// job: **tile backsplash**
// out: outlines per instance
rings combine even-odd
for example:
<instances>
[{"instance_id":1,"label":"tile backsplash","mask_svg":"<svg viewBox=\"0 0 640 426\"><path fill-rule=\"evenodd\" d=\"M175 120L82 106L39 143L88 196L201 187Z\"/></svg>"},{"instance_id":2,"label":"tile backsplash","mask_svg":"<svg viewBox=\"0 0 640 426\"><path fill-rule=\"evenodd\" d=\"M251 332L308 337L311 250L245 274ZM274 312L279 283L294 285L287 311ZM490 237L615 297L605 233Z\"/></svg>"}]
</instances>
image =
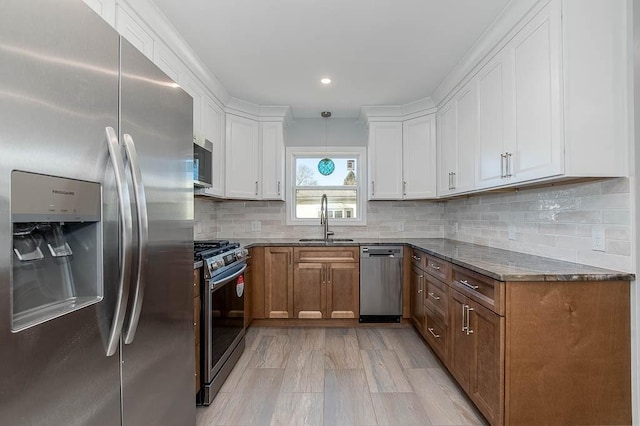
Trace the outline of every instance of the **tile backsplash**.
<instances>
[{"instance_id":1,"label":"tile backsplash","mask_svg":"<svg viewBox=\"0 0 640 426\"><path fill-rule=\"evenodd\" d=\"M628 178L616 178L581 183L557 185L542 188L522 189L516 192L482 194L447 201L445 205L446 225L443 233L446 238L591 265L632 272L632 256L631 199ZM592 234L595 227L604 230L605 251L592 251Z\"/></svg>"},{"instance_id":2,"label":"tile backsplash","mask_svg":"<svg viewBox=\"0 0 640 426\"><path fill-rule=\"evenodd\" d=\"M444 201L383 201L367 202L367 226L331 227L337 238L413 238L442 237L494 247L625 271L632 271L632 235L629 179L617 178L498 193L486 193ZM322 226L287 226L285 203L277 201L232 201L216 202L203 198L195 198L194 239L220 238L237 239L266 238L318 238L322 236ZM595 228L604 231L605 251L592 251L592 234ZM260 228L259 232L251 229L258 221Z\"/></svg>"},{"instance_id":3,"label":"tile backsplash","mask_svg":"<svg viewBox=\"0 0 640 426\"><path fill-rule=\"evenodd\" d=\"M286 204L281 201L236 201L212 202L207 199L195 198L195 218L194 239L217 238L233 239L270 238L322 238L323 228L318 222L317 226L294 226L286 225ZM330 220L330 229L335 232L335 238L413 238L442 237L444 232L444 203L431 201L376 201L367 203L367 226L331 226ZM252 231L252 222L260 221L260 231Z\"/></svg>"}]
</instances>

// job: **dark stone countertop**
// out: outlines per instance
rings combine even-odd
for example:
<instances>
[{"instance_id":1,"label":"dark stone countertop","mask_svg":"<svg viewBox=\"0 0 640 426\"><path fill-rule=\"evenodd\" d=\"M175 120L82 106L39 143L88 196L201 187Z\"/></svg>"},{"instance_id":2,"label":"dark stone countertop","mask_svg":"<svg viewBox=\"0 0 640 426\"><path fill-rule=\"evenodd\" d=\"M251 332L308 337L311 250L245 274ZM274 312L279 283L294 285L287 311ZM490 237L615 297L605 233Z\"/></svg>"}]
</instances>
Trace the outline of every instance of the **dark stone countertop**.
<instances>
[{"instance_id":1,"label":"dark stone countertop","mask_svg":"<svg viewBox=\"0 0 640 426\"><path fill-rule=\"evenodd\" d=\"M301 241L297 239L263 239L239 240L240 244L247 248L258 246L332 247L342 247L366 245L377 245L398 244L407 245L425 252L433 256L501 281L629 281L635 279L635 274L596 267L517 252L439 238L409 239L368 239L364 238L348 242Z\"/></svg>"}]
</instances>

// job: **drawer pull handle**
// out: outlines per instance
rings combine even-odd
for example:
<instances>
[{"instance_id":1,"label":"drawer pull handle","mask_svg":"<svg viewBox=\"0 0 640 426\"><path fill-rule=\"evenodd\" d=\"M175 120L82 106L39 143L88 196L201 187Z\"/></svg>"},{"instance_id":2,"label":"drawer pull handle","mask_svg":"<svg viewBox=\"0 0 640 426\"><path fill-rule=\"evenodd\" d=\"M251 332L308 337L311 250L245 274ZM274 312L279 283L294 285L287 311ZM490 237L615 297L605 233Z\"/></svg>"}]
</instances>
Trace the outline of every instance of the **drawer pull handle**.
<instances>
[{"instance_id":1,"label":"drawer pull handle","mask_svg":"<svg viewBox=\"0 0 640 426\"><path fill-rule=\"evenodd\" d=\"M428 328L428 331L437 339L441 338L440 337L440 335L435 333L433 328Z\"/></svg>"},{"instance_id":2,"label":"drawer pull handle","mask_svg":"<svg viewBox=\"0 0 640 426\"><path fill-rule=\"evenodd\" d=\"M424 278L424 275L420 275L417 277L421 278Z\"/></svg>"},{"instance_id":3,"label":"drawer pull handle","mask_svg":"<svg viewBox=\"0 0 640 426\"><path fill-rule=\"evenodd\" d=\"M429 292L428 295L432 297L432 298L436 300L440 300L440 297L435 295L433 292Z\"/></svg>"},{"instance_id":4,"label":"drawer pull handle","mask_svg":"<svg viewBox=\"0 0 640 426\"><path fill-rule=\"evenodd\" d=\"M413 255L412 254L412 258L417 261L421 260L421 257Z\"/></svg>"},{"instance_id":5,"label":"drawer pull handle","mask_svg":"<svg viewBox=\"0 0 640 426\"><path fill-rule=\"evenodd\" d=\"M421 289L419 290L417 290L418 295L419 294L422 293L423 290Z\"/></svg>"},{"instance_id":6,"label":"drawer pull handle","mask_svg":"<svg viewBox=\"0 0 640 426\"><path fill-rule=\"evenodd\" d=\"M431 264L431 267L434 269L439 271L441 268L438 266L434 264Z\"/></svg>"},{"instance_id":7,"label":"drawer pull handle","mask_svg":"<svg viewBox=\"0 0 640 426\"><path fill-rule=\"evenodd\" d=\"M466 280L459 280L460 283L467 287L471 289L476 290L480 287L479 286L471 284Z\"/></svg>"}]
</instances>

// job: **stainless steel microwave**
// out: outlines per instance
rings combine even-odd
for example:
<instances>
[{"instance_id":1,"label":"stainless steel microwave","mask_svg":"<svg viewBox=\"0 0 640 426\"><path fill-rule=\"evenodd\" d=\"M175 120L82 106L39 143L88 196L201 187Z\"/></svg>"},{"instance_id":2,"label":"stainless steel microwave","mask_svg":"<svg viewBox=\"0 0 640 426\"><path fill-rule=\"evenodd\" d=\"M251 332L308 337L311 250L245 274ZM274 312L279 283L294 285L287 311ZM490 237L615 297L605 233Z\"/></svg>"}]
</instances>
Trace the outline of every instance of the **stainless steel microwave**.
<instances>
[{"instance_id":1,"label":"stainless steel microwave","mask_svg":"<svg viewBox=\"0 0 640 426\"><path fill-rule=\"evenodd\" d=\"M203 187L212 187L212 154L213 146L212 142L205 140L204 142L204 146L194 142L193 153L194 151L193 172L194 186Z\"/></svg>"}]
</instances>

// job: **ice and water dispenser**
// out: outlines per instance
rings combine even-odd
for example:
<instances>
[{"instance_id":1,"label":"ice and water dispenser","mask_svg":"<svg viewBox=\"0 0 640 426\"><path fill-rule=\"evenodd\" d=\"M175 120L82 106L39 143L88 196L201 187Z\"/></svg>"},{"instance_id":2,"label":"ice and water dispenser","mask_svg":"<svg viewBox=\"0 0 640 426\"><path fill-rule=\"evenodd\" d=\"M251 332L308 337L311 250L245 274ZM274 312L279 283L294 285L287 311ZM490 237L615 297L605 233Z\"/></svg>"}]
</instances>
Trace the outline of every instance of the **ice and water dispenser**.
<instances>
[{"instance_id":1,"label":"ice and water dispenser","mask_svg":"<svg viewBox=\"0 0 640 426\"><path fill-rule=\"evenodd\" d=\"M96 183L18 171L13 171L11 178L11 211L13 251L11 286L12 331L17 332L100 301L103 296L101 206L101 186Z\"/></svg>"}]
</instances>

